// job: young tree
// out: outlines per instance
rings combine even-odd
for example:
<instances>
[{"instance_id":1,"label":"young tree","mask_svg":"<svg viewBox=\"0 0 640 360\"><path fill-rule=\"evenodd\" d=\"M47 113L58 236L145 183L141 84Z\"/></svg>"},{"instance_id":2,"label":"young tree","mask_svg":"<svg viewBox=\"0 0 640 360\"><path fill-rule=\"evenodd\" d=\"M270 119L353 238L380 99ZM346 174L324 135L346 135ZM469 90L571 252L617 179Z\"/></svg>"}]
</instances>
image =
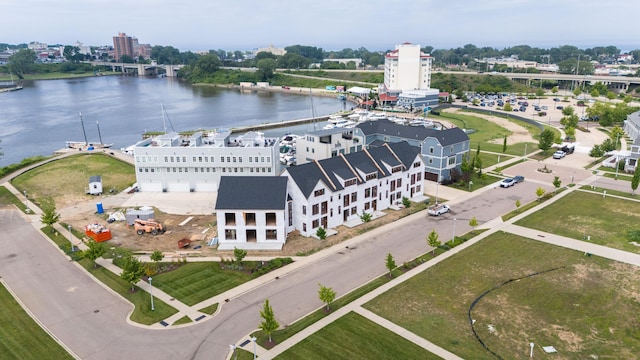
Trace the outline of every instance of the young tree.
<instances>
[{"instance_id":1,"label":"young tree","mask_svg":"<svg viewBox=\"0 0 640 360\"><path fill-rule=\"evenodd\" d=\"M538 197L538 201L540 201L542 196L544 195L546 191L542 187L538 187L536 190L536 194Z\"/></svg>"},{"instance_id":2,"label":"young tree","mask_svg":"<svg viewBox=\"0 0 640 360\"><path fill-rule=\"evenodd\" d=\"M482 176L482 161L480 157L478 156L475 161L475 165L478 170L477 174L479 178L480 177Z\"/></svg>"},{"instance_id":3,"label":"young tree","mask_svg":"<svg viewBox=\"0 0 640 360\"><path fill-rule=\"evenodd\" d=\"M327 235L326 231L323 227L319 227L316 232L316 237L317 235L319 239L324 240L325 240Z\"/></svg>"},{"instance_id":4,"label":"young tree","mask_svg":"<svg viewBox=\"0 0 640 360\"><path fill-rule=\"evenodd\" d=\"M521 204L520 200L516 200L515 204L516 208L516 212L520 211L519 210L519 206L520 208Z\"/></svg>"},{"instance_id":5,"label":"young tree","mask_svg":"<svg viewBox=\"0 0 640 360\"><path fill-rule=\"evenodd\" d=\"M636 192L635 191L640 183L640 169L636 169L636 171L635 171L631 181L632 195Z\"/></svg>"},{"instance_id":6,"label":"young tree","mask_svg":"<svg viewBox=\"0 0 640 360\"><path fill-rule=\"evenodd\" d=\"M503 110L509 112L513 110L509 102L506 102L503 107Z\"/></svg>"},{"instance_id":7,"label":"young tree","mask_svg":"<svg viewBox=\"0 0 640 360\"><path fill-rule=\"evenodd\" d=\"M478 222L475 216L474 215L470 221L469 220L469 225L473 227L474 231L477 226L478 226Z\"/></svg>"},{"instance_id":8,"label":"young tree","mask_svg":"<svg viewBox=\"0 0 640 360\"><path fill-rule=\"evenodd\" d=\"M427 238L428 245L433 248L432 249L432 254L435 255L435 252L436 248L440 246L441 242L438 240L439 236L435 231L436 230L432 230L429 234Z\"/></svg>"},{"instance_id":9,"label":"young tree","mask_svg":"<svg viewBox=\"0 0 640 360\"><path fill-rule=\"evenodd\" d=\"M275 318L275 316L271 307L268 299L266 299L263 306L263 309L260 314L263 320L260 325L259 328L266 333L269 337L269 342L272 342L271 334L278 329L279 325L278 321Z\"/></svg>"},{"instance_id":10,"label":"young tree","mask_svg":"<svg viewBox=\"0 0 640 360\"><path fill-rule=\"evenodd\" d=\"M242 261L247 254L247 251L243 249L239 249L235 247L234 248L234 256L236 261L238 265L242 265Z\"/></svg>"},{"instance_id":11,"label":"young tree","mask_svg":"<svg viewBox=\"0 0 640 360\"><path fill-rule=\"evenodd\" d=\"M553 182L553 184L556 189L561 187L561 181L558 176L555 176Z\"/></svg>"},{"instance_id":12,"label":"young tree","mask_svg":"<svg viewBox=\"0 0 640 360\"><path fill-rule=\"evenodd\" d=\"M122 272L120 276L121 278L131 284L131 289L132 293L135 289L134 286L142 277L145 271L143 264L136 258L130 255L125 259Z\"/></svg>"},{"instance_id":13,"label":"young tree","mask_svg":"<svg viewBox=\"0 0 640 360\"><path fill-rule=\"evenodd\" d=\"M102 243L91 240L87 243L88 248L82 253L83 257L91 260L94 268L98 267L97 266L96 260L104 254L106 250Z\"/></svg>"},{"instance_id":14,"label":"young tree","mask_svg":"<svg viewBox=\"0 0 640 360\"><path fill-rule=\"evenodd\" d=\"M411 205L411 201L405 196L406 197L402 197L402 204L403 204L405 208L409 208Z\"/></svg>"},{"instance_id":15,"label":"young tree","mask_svg":"<svg viewBox=\"0 0 640 360\"><path fill-rule=\"evenodd\" d=\"M554 139L554 134L552 130L550 129L544 129L540 134L538 147L546 154L546 151L550 149L553 143Z\"/></svg>"},{"instance_id":16,"label":"young tree","mask_svg":"<svg viewBox=\"0 0 640 360\"><path fill-rule=\"evenodd\" d=\"M388 253L387 257L386 258L386 266L389 271L389 277L392 277L392 270L396 268L396 264L393 257L391 253Z\"/></svg>"},{"instance_id":17,"label":"young tree","mask_svg":"<svg viewBox=\"0 0 640 360\"><path fill-rule=\"evenodd\" d=\"M365 223L370 222L373 214L367 213L363 211L363 212L360 216L361 221Z\"/></svg>"},{"instance_id":18,"label":"young tree","mask_svg":"<svg viewBox=\"0 0 640 360\"><path fill-rule=\"evenodd\" d=\"M336 293L332 288L326 287L321 284L318 285L320 286L319 293L319 299L326 304L326 310L329 311L330 309L330 303L333 302L336 296Z\"/></svg>"},{"instance_id":19,"label":"young tree","mask_svg":"<svg viewBox=\"0 0 640 360\"><path fill-rule=\"evenodd\" d=\"M44 198L41 202L41 206L43 213L41 216L41 222L46 225L50 227L52 233L55 231L53 227L54 224L60 220L60 214L56 212L55 202L50 198Z\"/></svg>"},{"instance_id":20,"label":"young tree","mask_svg":"<svg viewBox=\"0 0 640 360\"><path fill-rule=\"evenodd\" d=\"M506 135L504 136L503 145L502 152L505 153L507 149L507 137Z\"/></svg>"},{"instance_id":21,"label":"young tree","mask_svg":"<svg viewBox=\"0 0 640 360\"><path fill-rule=\"evenodd\" d=\"M157 250L151 254L150 259L156 263L160 262L164 258L164 254L161 251Z\"/></svg>"},{"instance_id":22,"label":"young tree","mask_svg":"<svg viewBox=\"0 0 640 360\"><path fill-rule=\"evenodd\" d=\"M558 86L554 86L551 90L551 91L554 95L555 96L558 92Z\"/></svg>"}]
</instances>

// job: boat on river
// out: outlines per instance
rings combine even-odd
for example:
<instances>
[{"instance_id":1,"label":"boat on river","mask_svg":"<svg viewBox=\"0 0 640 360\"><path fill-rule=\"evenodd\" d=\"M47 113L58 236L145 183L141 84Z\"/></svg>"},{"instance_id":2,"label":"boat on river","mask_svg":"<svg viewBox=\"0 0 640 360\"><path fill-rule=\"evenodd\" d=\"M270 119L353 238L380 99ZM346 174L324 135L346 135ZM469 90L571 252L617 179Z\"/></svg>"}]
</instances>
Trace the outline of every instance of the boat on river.
<instances>
[{"instance_id":1,"label":"boat on river","mask_svg":"<svg viewBox=\"0 0 640 360\"><path fill-rule=\"evenodd\" d=\"M82 127L84 137L84 141L66 141L66 147L68 148L82 150L106 149L112 147L114 143L107 144L103 143L102 140L98 121L96 121L100 142L99 143L89 142L87 139L86 133L81 113L79 113L80 120Z\"/></svg>"}]
</instances>

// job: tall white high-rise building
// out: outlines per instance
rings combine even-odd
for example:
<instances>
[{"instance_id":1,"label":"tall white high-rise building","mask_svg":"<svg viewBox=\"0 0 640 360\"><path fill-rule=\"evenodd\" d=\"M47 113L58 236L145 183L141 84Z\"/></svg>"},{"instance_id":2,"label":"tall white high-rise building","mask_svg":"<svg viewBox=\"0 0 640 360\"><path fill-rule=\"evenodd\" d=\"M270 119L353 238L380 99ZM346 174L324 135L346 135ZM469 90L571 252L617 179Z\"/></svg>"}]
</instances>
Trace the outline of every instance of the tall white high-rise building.
<instances>
[{"instance_id":1,"label":"tall white high-rise building","mask_svg":"<svg viewBox=\"0 0 640 360\"><path fill-rule=\"evenodd\" d=\"M395 50L385 55L385 63L384 84L387 90L391 92L399 92L411 90L425 90L430 89L431 81L431 71L432 57L428 54L422 52L419 44L404 43L396 46Z\"/></svg>"}]
</instances>

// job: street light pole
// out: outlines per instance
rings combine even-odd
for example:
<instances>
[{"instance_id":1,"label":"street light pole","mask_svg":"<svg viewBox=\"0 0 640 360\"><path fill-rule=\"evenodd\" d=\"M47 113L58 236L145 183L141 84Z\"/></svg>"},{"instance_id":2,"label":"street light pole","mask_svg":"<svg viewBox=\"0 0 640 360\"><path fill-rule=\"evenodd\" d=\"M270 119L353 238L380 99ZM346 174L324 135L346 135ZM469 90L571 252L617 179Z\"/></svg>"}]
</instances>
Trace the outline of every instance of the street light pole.
<instances>
[{"instance_id":1,"label":"street light pole","mask_svg":"<svg viewBox=\"0 0 640 360\"><path fill-rule=\"evenodd\" d=\"M25 212L28 213L30 212L28 201L27 192L25 189L24 192L23 191L25 198L25 205L26 207Z\"/></svg>"},{"instance_id":2,"label":"street light pole","mask_svg":"<svg viewBox=\"0 0 640 360\"><path fill-rule=\"evenodd\" d=\"M152 277L148 277L150 287L151 305L151 310L154 311L154 303L153 294L152 289L153 291L152 282Z\"/></svg>"},{"instance_id":3,"label":"street light pole","mask_svg":"<svg viewBox=\"0 0 640 360\"><path fill-rule=\"evenodd\" d=\"M257 356L256 349L256 343L257 339L255 336L251 338L251 341L253 342L254 354L254 358L253 356L254 360L255 360Z\"/></svg>"},{"instance_id":4,"label":"street light pole","mask_svg":"<svg viewBox=\"0 0 640 360\"><path fill-rule=\"evenodd\" d=\"M617 149L620 135L620 133L617 134L616 142L615 147L616 145L616 160L615 164L616 170L615 177L616 181L618 176L618 171L619 165L618 167L619 157L619 153Z\"/></svg>"},{"instance_id":5,"label":"street light pole","mask_svg":"<svg viewBox=\"0 0 640 360\"><path fill-rule=\"evenodd\" d=\"M229 346L229 347L235 357L235 360L237 360L237 358L236 345L232 344L230 345Z\"/></svg>"},{"instance_id":6,"label":"street light pole","mask_svg":"<svg viewBox=\"0 0 640 360\"><path fill-rule=\"evenodd\" d=\"M67 226L69 233L69 239L71 247L71 252L74 252L74 250L73 235L71 225L67 225Z\"/></svg>"}]
</instances>

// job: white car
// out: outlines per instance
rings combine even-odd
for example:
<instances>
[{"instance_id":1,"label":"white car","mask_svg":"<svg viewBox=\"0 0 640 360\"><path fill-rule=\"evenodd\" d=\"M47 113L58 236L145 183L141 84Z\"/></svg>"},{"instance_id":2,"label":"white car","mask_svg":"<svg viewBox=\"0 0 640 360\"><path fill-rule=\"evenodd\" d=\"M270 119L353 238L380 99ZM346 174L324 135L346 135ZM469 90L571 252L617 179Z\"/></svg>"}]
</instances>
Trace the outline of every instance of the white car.
<instances>
[{"instance_id":1,"label":"white car","mask_svg":"<svg viewBox=\"0 0 640 360\"><path fill-rule=\"evenodd\" d=\"M564 151L558 150L560 151L556 151L553 155L553 158L556 159L561 159L565 157L566 153Z\"/></svg>"},{"instance_id":2,"label":"white car","mask_svg":"<svg viewBox=\"0 0 640 360\"><path fill-rule=\"evenodd\" d=\"M512 178L509 178L505 179L500 182L499 186L503 188L507 188L512 186L516 184L516 179Z\"/></svg>"}]
</instances>

